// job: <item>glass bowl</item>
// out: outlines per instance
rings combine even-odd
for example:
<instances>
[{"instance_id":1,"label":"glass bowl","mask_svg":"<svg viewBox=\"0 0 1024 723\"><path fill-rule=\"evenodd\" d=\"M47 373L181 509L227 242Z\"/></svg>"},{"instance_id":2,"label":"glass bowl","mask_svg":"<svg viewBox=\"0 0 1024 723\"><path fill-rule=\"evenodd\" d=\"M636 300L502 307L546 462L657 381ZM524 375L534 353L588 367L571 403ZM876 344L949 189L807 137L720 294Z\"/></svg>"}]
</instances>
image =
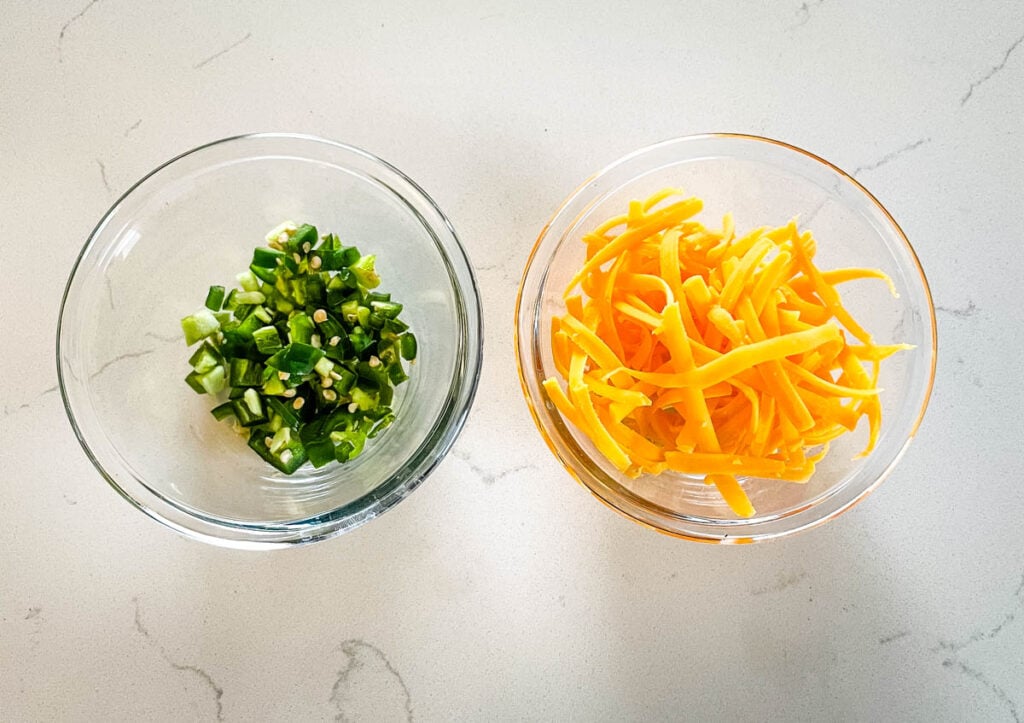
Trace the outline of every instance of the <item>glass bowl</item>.
<instances>
[{"instance_id":1,"label":"glass bowl","mask_svg":"<svg viewBox=\"0 0 1024 723\"><path fill-rule=\"evenodd\" d=\"M408 496L444 457L462 428L477 387L482 355L482 330L479 297L471 267L449 221L421 188L394 167L359 149L318 138L288 134L254 134L216 141L178 156L144 177L112 206L89 237L73 269L63 299L57 335L58 375L66 411L84 451L113 488L140 511L189 537L234 547L261 548L314 541L340 534L372 519ZM254 246L263 245L265 233L286 219L313 224L376 256L381 288L406 306L402 316L417 336L420 352L407 381L395 390L396 421L353 461L314 469L307 464L290 477L279 473L253 453L227 422L217 422L209 413L216 400L192 392L182 379L191 370L179 320L202 306L209 284L235 285L234 275L248 268Z\"/></svg>"},{"instance_id":2,"label":"glass bowl","mask_svg":"<svg viewBox=\"0 0 1024 723\"><path fill-rule=\"evenodd\" d=\"M620 159L583 183L560 207L540 235L529 258L520 287L515 319L517 363L524 395L541 434L564 467L604 503L638 522L671 535L704 542L746 543L792 533L830 520L864 497L886 477L906 449L921 422L932 387L936 354L936 331L933 306L925 275L906 237L885 208L858 181L826 161L796 147L764 138L729 133L678 138L647 147ZM682 188L706 202L698 218L713 228L726 212L733 212L738 233L759 226L780 226L799 213L801 228L812 228L818 243L817 264L824 269L851 266L877 267L891 276L900 295L895 299L881 281L855 281L841 286L845 305L881 344L905 342L915 346L882 362L880 381L883 419L878 445L867 458L853 459L866 443L866 422L833 442L831 450L806 485L759 479L740 479L758 513L744 520L731 512L713 485L705 485L703 479L670 472L631 479L610 465L585 436L565 421L547 398L540 383L549 376L556 376L549 336L552 317L566 312L562 294L568 281L585 260L585 246L580 237L606 219L625 212L628 202L669 186Z\"/></svg>"}]
</instances>

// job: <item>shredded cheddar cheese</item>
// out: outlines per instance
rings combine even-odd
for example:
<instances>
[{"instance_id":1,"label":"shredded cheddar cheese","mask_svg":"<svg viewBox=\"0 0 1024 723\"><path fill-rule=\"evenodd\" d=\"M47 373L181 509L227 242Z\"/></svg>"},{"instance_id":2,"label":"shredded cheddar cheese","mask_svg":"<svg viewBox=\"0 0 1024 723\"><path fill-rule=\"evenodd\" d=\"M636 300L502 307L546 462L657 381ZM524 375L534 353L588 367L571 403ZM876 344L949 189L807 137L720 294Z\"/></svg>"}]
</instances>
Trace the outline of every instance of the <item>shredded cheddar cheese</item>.
<instances>
[{"instance_id":1,"label":"shredded cheddar cheese","mask_svg":"<svg viewBox=\"0 0 1024 723\"><path fill-rule=\"evenodd\" d=\"M702 477L717 488L735 515L748 518L756 513L739 479L760 478L801 483L810 479L832 440L854 429L863 416L868 420L867 456L877 442L881 421L878 381L880 361L909 345L878 345L843 305L836 284L859 279L883 279L895 296L893 281L878 269L852 268L822 271L813 263L817 245L810 231L799 231L795 219L778 228L759 228L737 238L731 216L726 216L720 230L707 229L693 218L702 210L702 201L669 187L642 201L631 202L626 213L609 219L584 237L586 259L565 290L566 313L551 322L553 364L566 386L553 376L542 383L550 401L569 423L581 430L614 467L631 477L668 471ZM859 343L847 344L847 333Z\"/></svg>"}]
</instances>

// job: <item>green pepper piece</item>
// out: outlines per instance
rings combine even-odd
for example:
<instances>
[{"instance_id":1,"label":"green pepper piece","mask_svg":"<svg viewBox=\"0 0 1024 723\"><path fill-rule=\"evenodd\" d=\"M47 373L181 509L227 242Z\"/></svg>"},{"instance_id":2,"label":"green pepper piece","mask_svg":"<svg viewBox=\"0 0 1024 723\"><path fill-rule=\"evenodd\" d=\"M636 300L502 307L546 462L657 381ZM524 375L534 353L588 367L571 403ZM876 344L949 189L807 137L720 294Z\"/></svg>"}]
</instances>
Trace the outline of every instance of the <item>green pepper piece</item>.
<instances>
[{"instance_id":1,"label":"green pepper piece","mask_svg":"<svg viewBox=\"0 0 1024 723\"><path fill-rule=\"evenodd\" d=\"M220 311L225 297L225 288L222 286L210 286L208 292L205 302L205 307L214 312Z\"/></svg>"}]
</instances>

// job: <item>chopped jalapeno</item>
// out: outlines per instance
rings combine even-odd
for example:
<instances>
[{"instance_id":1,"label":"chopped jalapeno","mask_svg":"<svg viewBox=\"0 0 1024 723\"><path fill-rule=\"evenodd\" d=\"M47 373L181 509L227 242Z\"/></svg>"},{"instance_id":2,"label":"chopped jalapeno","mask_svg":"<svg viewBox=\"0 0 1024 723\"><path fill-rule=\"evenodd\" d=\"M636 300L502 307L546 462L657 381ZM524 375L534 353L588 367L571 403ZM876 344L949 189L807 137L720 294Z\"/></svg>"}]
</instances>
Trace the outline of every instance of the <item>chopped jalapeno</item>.
<instances>
[{"instance_id":1,"label":"chopped jalapeno","mask_svg":"<svg viewBox=\"0 0 1024 723\"><path fill-rule=\"evenodd\" d=\"M374 257L342 243L336 234L319 235L315 226L285 222L267 234L267 247L255 248L249 268L236 276L237 288L210 286L203 307L180 322L188 345L203 342L188 360L192 370L184 380L195 392L216 395L227 392L229 398L210 411L217 420L232 418L249 432L248 445L263 459L285 474L292 474L307 461L317 467L353 459L363 451L368 438L375 437L393 422L393 387L409 379L402 360L412 361L417 355L416 340L399 317L404 308L387 293L374 290L381 284Z\"/></svg>"}]
</instances>

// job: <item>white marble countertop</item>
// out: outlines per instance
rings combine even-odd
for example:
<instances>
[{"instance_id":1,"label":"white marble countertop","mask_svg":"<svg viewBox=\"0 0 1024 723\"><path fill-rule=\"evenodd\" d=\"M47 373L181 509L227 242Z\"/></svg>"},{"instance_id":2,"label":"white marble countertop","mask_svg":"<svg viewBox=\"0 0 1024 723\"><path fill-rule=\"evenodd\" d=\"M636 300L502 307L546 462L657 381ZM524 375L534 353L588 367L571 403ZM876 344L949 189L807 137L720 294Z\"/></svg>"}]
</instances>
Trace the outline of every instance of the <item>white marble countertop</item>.
<instances>
[{"instance_id":1,"label":"white marble countertop","mask_svg":"<svg viewBox=\"0 0 1024 723\"><path fill-rule=\"evenodd\" d=\"M1016 2L595 3L585 13L552 3L400 3L353 11L337 3L135 3L117 0L0 3L0 436L0 720L624 720L1024 720L1024 510L1022 441L1024 319L1017 281L1023 277L1024 8ZM361 146L396 164L425 187L452 219L477 269L485 308L486 354L478 401L453 452L417 492L384 517L337 540L271 554L236 552L187 541L136 512L102 481L75 441L55 389L54 336L61 291L84 238L117 195L158 163L201 142L257 129L308 132ZM803 146L852 171L887 204L917 248L938 305L940 352L934 396L919 436L891 478L869 500L825 527L773 543L736 548L693 544L655 534L610 512L570 479L547 451L521 399L511 349L515 289L531 243L554 208L586 175L631 149L673 136L716 129L760 133Z\"/></svg>"}]
</instances>

